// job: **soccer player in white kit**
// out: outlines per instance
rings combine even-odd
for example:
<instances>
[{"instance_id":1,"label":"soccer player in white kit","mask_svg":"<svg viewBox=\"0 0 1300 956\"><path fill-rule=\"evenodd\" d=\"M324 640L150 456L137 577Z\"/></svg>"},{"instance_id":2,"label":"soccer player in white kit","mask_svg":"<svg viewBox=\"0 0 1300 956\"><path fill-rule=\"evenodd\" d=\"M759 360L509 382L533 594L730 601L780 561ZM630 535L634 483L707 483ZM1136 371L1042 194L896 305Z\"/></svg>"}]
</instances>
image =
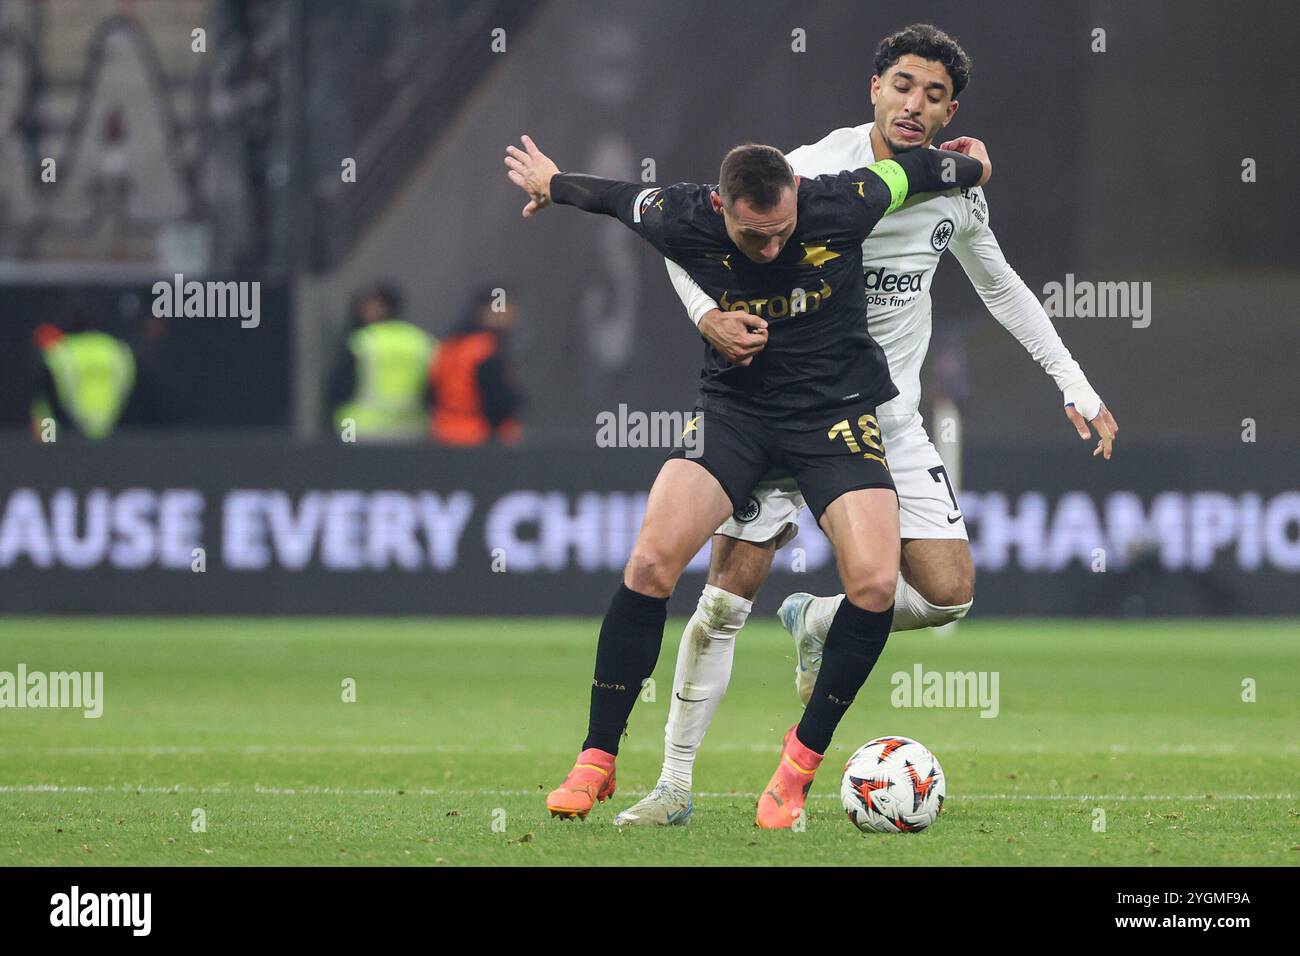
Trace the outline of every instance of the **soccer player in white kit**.
<instances>
[{"instance_id":1,"label":"soccer player in white kit","mask_svg":"<svg viewBox=\"0 0 1300 956\"><path fill-rule=\"evenodd\" d=\"M899 395L877 410L886 454L899 499L902 567L895 598L893 631L937 626L963 617L972 605L974 573L964 520L944 463L926 431L920 413L920 374L931 336L930 285L942 254L951 248L989 311L1025 348L1062 391L1067 418L1086 441L1091 421L1101 439L1094 453L1109 459L1116 423L1063 343L1036 297L1006 261L989 226L988 208L981 187L915 197L881 221L863 245L869 333L884 349ZM665 736L665 759L658 783L647 796L615 817L615 825L682 825L692 816L692 773L695 756L730 679L735 641L778 548L795 536L803 499L791 478L771 476L714 536L709 581L681 639ZM970 59L954 40L932 26L917 23L884 39L877 52L871 86L875 122L833 131L818 142L786 154L797 175L812 176L857 168L914 148L930 148L933 138L953 117L970 72ZM754 361L766 342L766 322L754 315L725 311L671 260L667 269L688 313L712 346L738 365ZM806 704L815 683L825 636L843 595L822 598L799 592L785 599L779 616L797 643L796 688Z\"/></svg>"}]
</instances>

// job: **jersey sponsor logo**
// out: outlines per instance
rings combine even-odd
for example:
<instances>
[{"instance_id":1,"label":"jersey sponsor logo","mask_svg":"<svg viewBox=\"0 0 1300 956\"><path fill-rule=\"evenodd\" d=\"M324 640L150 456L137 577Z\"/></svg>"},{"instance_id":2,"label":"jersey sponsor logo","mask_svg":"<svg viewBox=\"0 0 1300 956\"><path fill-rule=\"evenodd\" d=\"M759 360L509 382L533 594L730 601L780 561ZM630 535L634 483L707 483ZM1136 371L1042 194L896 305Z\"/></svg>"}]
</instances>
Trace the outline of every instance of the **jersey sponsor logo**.
<instances>
[{"instance_id":1,"label":"jersey sponsor logo","mask_svg":"<svg viewBox=\"0 0 1300 956\"><path fill-rule=\"evenodd\" d=\"M634 222L641 222L642 218L651 206L653 205L662 210L662 199L656 200L662 191L662 187L643 190L638 196L635 202L636 210L634 214Z\"/></svg>"},{"instance_id":2,"label":"jersey sponsor logo","mask_svg":"<svg viewBox=\"0 0 1300 956\"><path fill-rule=\"evenodd\" d=\"M903 273L895 273L883 267L865 270L864 275L865 289L869 292L911 292L918 293L922 291L923 272Z\"/></svg>"},{"instance_id":3,"label":"jersey sponsor logo","mask_svg":"<svg viewBox=\"0 0 1300 956\"><path fill-rule=\"evenodd\" d=\"M930 237L930 242L933 249L937 252L943 252L948 245L954 231L954 224L952 220L945 218L936 225Z\"/></svg>"},{"instance_id":4,"label":"jersey sponsor logo","mask_svg":"<svg viewBox=\"0 0 1300 956\"><path fill-rule=\"evenodd\" d=\"M817 244L801 243L805 253L804 257L799 264L804 265L809 264L819 268L826 262L841 257L839 253L830 251L826 243Z\"/></svg>"},{"instance_id":5,"label":"jersey sponsor logo","mask_svg":"<svg viewBox=\"0 0 1300 956\"><path fill-rule=\"evenodd\" d=\"M820 289L815 291L793 290L790 296L776 296L768 298L731 299L725 290L719 298L719 304L724 311L739 311L770 318L780 318L799 313L807 313L817 311L825 299L832 295L832 287L822 278Z\"/></svg>"},{"instance_id":6,"label":"jersey sponsor logo","mask_svg":"<svg viewBox=\"0 0 1300 956\"><path fill-rule=\"evenodd\" d=\"M977 220L981 223L987 222L987 206L982 191L977 187L966 187L961 190L962 196L968 200L972 206L972 211Z\"/></svg>"},{"instance_id":7,"label":"jersey sponsor logo","mask_svg":"<svg viewBox=\"0 0 1300 956\"><path fill-rule=\"evenodd\" d=\"M760 502L754 497L750 495L740 507L736 509L733 515L734 519L739 522L746 523L753 521L757 518L761 510Z\"/></svg>"}]
</instances>

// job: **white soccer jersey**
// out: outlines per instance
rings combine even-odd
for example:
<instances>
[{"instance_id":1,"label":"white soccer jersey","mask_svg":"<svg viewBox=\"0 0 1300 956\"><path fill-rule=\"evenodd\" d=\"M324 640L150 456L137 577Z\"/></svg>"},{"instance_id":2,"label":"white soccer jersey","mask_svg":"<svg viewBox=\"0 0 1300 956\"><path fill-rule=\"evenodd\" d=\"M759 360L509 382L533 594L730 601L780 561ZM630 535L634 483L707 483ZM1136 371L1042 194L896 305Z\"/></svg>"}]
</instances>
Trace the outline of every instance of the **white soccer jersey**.
<instances>
[{"instance_id":1,"label":"white soccer jersey","mask_svg":"<svg viewBox=\"0 0 1300 956\"><path fill-rule=\"evenodd\" d=\"M930 289L940 260L949 245L969 248L970 238L978 232L988 235L986 206L981 188L912 196L899 209L879 222L863 246L864 273L869 331L886 352L891 375L901 394L878 409L877 416L897 428L918 414L921 395L920 374L931 337ZM796 174L813 177L832 171L870 166L875 160L870 137L871 123L861 127L837 129L815 144L799 147L787 156Z\"/></svg>"}]
</instances>

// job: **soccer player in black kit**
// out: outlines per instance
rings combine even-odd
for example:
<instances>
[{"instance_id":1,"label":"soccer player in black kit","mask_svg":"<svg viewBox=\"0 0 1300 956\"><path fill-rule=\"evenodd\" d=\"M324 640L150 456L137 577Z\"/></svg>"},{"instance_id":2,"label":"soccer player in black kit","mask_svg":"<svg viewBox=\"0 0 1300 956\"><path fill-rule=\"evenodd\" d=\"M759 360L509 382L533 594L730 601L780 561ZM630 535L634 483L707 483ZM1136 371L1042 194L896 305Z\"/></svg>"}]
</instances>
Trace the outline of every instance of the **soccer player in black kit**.
<instances>
[{"instance_id":1,"label":"soccer player in black kit","mask_svg":"<svg viewBox=\"0 0 1300 956\"><path fill-rule=\"evenodd\" d=\"M524 135L522 149L507 147L508 178L530 195L524 217L554 202L616 217L685 269L704 290L730 310L748 311L769 323L754 333L760 349L746 365L733 365L707 345L694 426L701 432L692 458L677 450L666 460L649 493L644 520L623 577L599 631L587 739L569 776L546 800L554 816L581 817L614 793L617 746L643 681L652 673L660 651L668 598L687 563L767 472L780 467L794 475L814 515L833 545L846 597L832 622L814 691L800 721L786 733L779 767L759 798L756 823L769 830L793 827L837 725L870 673L890 632L900 553L898 505L875 415L876 406L897 395L882 351L867 332L861 244L880 219L914 193L984 185L992 168L980 145L969 145L970 155L921 149L837 175L800 180L777 148L752 144L734 148L723 159L718 186L682 184L660 188L564 173Z\"/></svg>"}]
</instances>

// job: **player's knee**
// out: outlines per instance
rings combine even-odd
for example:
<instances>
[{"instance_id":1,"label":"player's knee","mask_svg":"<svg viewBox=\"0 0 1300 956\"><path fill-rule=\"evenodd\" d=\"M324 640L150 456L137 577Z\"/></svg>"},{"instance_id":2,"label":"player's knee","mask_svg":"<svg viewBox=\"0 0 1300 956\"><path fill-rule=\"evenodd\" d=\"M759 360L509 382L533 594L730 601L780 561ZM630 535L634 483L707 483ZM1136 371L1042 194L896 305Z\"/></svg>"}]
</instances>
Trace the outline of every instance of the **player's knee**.
<instances>
[{"instance_id":1,"label":"player's knee","mask_svg":"<svg viewBox=\"0 0 1300 956\"><path fill-rule=\"evenodd\" d=\"M897 580L897 571L892 572L874 571L853 575L852 580L844 581L846 598L854 605L867 611L880 612L887 610L894 602Z\"/></svg>"},{"instance_id":2,"label":"player's knee","mask_svg":"<svg viewBox=\"0 0 1300 956\"><path fill-rule=\"evenodd\" d=\"M960 608L960 613L950 619L956 620L964 615L973 601L973 581L968 578L961 577L945 580L929 587L922 593L922 597L930 604L940 608L956 610Z\"/></svg>"},{"instance_id":3,"label":"player's knee","mask_svg":"<svg viewBox=\"0 0 1300 956\"><path fill-rule=\"evenodd\" d=\"M638 543L631 555L625 570L624 583L631 590L654 597L666 597L671 594L681 570L663 550L654 546Z\"/></svg>"},{"instance_id":4,"label":"player's knee","mask_svg":"<svg viewBox=\"0 0 1300 956\"><path fill-rule=\"evenodd\" d=\"M959 620L965 617L969 611L974 600L969 597L966 601L951 605L936 606L932 607L931 615L934 619L934 626L939 626Z\"/></svg>"},{"instance_id":5,"label":"player's knee","mask_svg":"<svg viewBox=\"0 0 1300 956\"><path fill-rule=\"evenodd\" d=\"M964 577L955 577L932 585L924 592L916 590L917 597L923 604L923 619L927 626L941 626L964 618L971 608L973 601L973 581Z\"/></svg>"}]
</instances>

